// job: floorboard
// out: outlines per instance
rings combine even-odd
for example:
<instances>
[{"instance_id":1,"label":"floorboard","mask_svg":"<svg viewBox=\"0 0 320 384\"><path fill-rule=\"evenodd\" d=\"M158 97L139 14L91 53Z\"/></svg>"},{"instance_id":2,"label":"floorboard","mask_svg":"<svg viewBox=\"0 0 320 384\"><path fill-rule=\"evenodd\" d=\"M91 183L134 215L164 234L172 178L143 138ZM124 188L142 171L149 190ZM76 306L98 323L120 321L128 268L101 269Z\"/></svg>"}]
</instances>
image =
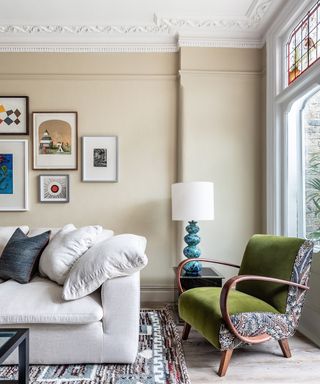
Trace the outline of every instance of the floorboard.
<instances>
[{"instance_id":1,"label":"floorboard","mask_svg":"<svg viewBox=\"0 0 320 384\"><path fill-rule=\"evenodd\" d=\"M301 335L296 335L289 340L292 356L288 359L283 357L280 347L276 341L272 341L262 344L254 346L246 346L235 351L232 357L229 368L225 377L221 378L217 376L220 358L220 353L215 349L195 331L192 330L188 340L183 342L184 351L189 374L192 384L215 383L215 382L235 384L240 383L266 383L270 384L283 383L320 383L320 349L314 345L308 340Z\"/></svg>"},{"instance_id":2,"label":"floorboard","mask_svg":"<svg viewBox=\"0 0 320 384\"><path fill-rule=\"evenodd\" d=\"M247 383L264 384L287 384L297 383L320 384L320 349L303 336L297 333L295 336L289 339L289 343L292 354L292 357L288 359L283 357L279 344L275 341L270 341L266 343L254 346L246 346L236 350L232 357L229 368L225 377L221 378L217 375L220 359L220 352L214 349L210 343L194 330L191 330L190 335L188 340L182 342L189 374L192 384L218 383L227 384ZM161 308L163 305L151 303L144 303L143 307L148 308ZM177 326L181 334L183 328L181 324Z\"/></svg>"}]
</instances>

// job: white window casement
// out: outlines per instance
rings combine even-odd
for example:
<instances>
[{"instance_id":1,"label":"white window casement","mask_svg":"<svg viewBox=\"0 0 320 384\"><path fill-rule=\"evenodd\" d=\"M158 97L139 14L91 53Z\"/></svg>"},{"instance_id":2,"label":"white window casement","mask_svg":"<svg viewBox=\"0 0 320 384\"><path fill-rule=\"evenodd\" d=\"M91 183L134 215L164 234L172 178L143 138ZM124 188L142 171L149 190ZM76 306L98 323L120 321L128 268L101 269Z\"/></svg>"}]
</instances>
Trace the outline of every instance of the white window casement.
<instances>
[{"instance_id":1,"label":"white window casement","mask_svg":"<svg viewBox=\"0 0 320 384\"><path fill-rule=\"evenodd\" d=\"M318 144L317 133L317 123L318 115L317 100L320 102L320 77L320 60L315 61L307 68L301 67L302 71L293 79L288 72L290 65L287 61L288 55L287 43L300 22L317 3L315 0L289 0L277 18L266 36L267 54L267 89L266 166L266 219L266 231L271 234L304 237L312 232L317 223L312 217L312 203L310 217L310 193L315 191L309 188L310 177L316 177L318 172L317 162L313 163L313 157L317 152L316 148ZM304 307L304 312L298 330L320 347L320 314L318 294L320 287L320 260L317 254L313 259L310 284L312 288ZM310 107L312 103L312 109L313 116L310 116ZM319 241L314 250L319 251Z\"/></svg>"},{"instance_id":2,"label":"white window casement","mask_svg":"<svg viewBox=\"0 0 320 384\"><path fill-rule=\"evenodd\" d=\"M267 129L266 136L267 148L266 171L267 199L266 204L267 232L272 234L305 237L317 231L320 214L317 209L317 190L311 186L316 187L317 171L320 183L320 124L320 108L316 107L320 99L320 61L312 57L312 66L308 57L304 63L304 49L314 48L309 41L309 34L305 40L305 47L300 43L301 50L297 54L297 46L293 48L291 58L287 48L298 26L302 30L310 12L317 7L319 0L302 1L298 0L290 0L283 9L266 36L267 60ZM289 72L292 68L292 57L299 55L300 74L293 79ZM317 168L317 147L319 151L319 168ZM320 19L320 9L316 15ZM319 205L320 203L320 184L319 186ZM320 25L317 30L320 37ZM320 44L315 48L320 50Z\"/></svg>"}]
</instances>

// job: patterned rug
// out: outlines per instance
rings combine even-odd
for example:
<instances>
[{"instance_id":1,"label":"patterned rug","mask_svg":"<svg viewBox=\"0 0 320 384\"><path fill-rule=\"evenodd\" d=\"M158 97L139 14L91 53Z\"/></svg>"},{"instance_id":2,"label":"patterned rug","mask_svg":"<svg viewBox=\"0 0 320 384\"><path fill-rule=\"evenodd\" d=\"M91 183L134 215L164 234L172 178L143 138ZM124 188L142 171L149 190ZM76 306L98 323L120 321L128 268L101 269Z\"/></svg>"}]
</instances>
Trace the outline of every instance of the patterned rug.
<instances>
[{"instance_id":1,"label":"patterned rug","mask_svg":"<svg viewBox=\"0 0 320 384\"><path fill-rule=\"evenodd\" d=\"M30 383L41 384L157 384L190 384L180 338L173 319L173 312L168 308L160 310L142 310L140 314L140 327L139 348L138 357L133 365L105 364L60 365L54 366L32 365L30 368ZM17 375L17 366L4 366L0 368L0 380L16 379Z\"/></svg>"}]
</instances>

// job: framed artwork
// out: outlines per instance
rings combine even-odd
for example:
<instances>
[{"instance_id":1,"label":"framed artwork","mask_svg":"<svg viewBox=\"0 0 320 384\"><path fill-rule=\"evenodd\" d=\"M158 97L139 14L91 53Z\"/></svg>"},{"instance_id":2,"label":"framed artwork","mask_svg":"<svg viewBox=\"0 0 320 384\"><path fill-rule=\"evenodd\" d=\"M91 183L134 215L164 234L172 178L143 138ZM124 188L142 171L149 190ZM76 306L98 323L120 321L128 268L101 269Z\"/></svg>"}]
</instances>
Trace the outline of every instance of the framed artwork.
<instances>
[{"instance_id":1,"label":"framed artwork","mask_svg":"<svg viewBox=\"0 0 320 384\"><path fill-rule=\"evenodd\" d=\"M87 136L82 138L82 181L87 182L118 182L118 138L115 136Z\"/></svg>"},{"instance_id":2,"label":"framed artwork","mask_svg":"<svg viewBox=\"0 0 320 384\"><path fill-rule=\"evenodd\" d=\"M69 202L69 175L39 175L39 198L40 202L45 203L65 203Z\"/></svg>"},{"instance_id":3,"label":"framed artwork","mask_svg":"<svg viewBox=\"0 0 320 384\"><path fill-rule=\"evenodd\" d=\"M24 211L28 210L28 140L0 140L0 211Z\"/></svg>"},{"instance_id":4,"label":"framed artwork","mask_svg":"<svg viewBox=\"0 0 320 384\"><path fill-rule=\"evenodd\" d=\"M49 169L53 170L60 169L77 170L77 148L78 144L77 121L77 112L33 112L33 169Z\"/></svg>"},{"instance_id":5,"label":"framed artwork","mask_svg":"<svg viewBox=\"0 0 320 384\"><path fill-rule=\"evenodd\" d=\"M29 119L28 113L29 103L29 98L26 96L0 96L0 135L28 135L29 133L28 125Z\"/></svg>"}]
</instances>

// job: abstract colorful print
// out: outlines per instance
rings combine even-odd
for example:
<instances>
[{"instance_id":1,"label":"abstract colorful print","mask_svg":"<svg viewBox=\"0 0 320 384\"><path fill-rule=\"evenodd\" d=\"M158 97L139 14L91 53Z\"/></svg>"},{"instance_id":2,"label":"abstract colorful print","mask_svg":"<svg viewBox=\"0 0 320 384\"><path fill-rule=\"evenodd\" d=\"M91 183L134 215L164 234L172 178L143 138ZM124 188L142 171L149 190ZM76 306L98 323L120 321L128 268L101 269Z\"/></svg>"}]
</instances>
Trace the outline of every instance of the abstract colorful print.
<instances>
[{"instance_id":1,"label":"abstract colorful print","mask_svg":"<svg viewBox=\"0 0 320 384\"><path fill-rule=\"evenodd\" d=\"M0 194L13 194L13 154L0 154Z\"/></svg>"}]
</instances>

